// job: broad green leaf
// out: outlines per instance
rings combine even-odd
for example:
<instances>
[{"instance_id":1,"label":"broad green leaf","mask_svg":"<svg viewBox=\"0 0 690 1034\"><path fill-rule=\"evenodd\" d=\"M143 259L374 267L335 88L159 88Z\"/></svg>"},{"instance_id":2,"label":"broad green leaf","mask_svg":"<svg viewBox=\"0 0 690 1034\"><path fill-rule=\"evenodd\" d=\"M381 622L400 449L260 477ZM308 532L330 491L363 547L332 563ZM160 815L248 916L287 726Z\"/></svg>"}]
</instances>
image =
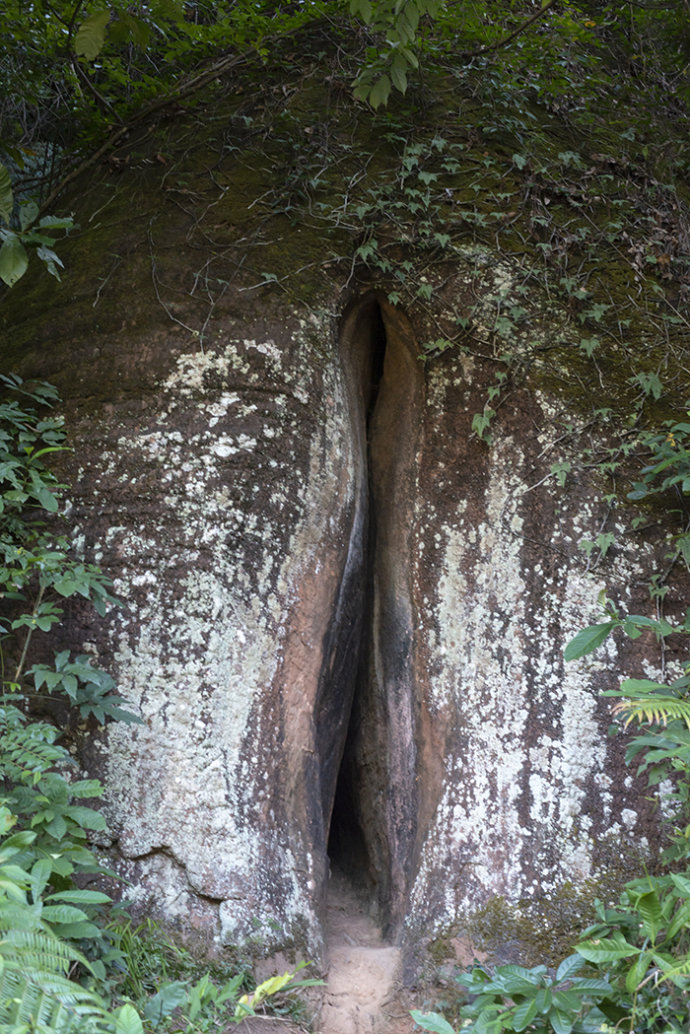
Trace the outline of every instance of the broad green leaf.
<instances>
[{"instance_id":1,"label":"broad green leaf","mask_svg":"<svg viewBox=\"0 0 690 1034\"><path fill-rule=\"evenodd\" d=\"M390 95L391 85L390 77L384 74L378 80L374 85L369 94L369 102L374 109L386 104Z\"/></svg>"},{"instance_id":2,"label":"broad green leaf","mask_svg":"<svg viewBox=\"0 0 690 1034\"><path fill-rule=\"evenodd\" d=\"M31 870L31 885L33 900L36 901L40 898L45 888L52 871L52 863L46 858L40 858L33 866Z\"/></svg>"},{"instance_id":3,"label":"broad green leaf","mask_svg":"<svg viewBox=\"0 0 690 1034\"><path fill-rule=\"evenodd\" d=\"M670 874L670 878L676 887L684 897L690 898L690 879L683 875L679 874Z\"/></svg>"},{"instance_id":4,"label":"broad green leaf","mask_svg":"<svg viewBox=\"0 0 690 1034\"><path fill-rule=\"evenodd\" d=\"M652 952L642 952L627 973L625 982L628 993L633 994L637 989L643 980L652 961Z\"/></svg>"},{"instance_id":5,"label":"broad green leaf","mask_svg":"<svg viewBox=\"0 0 690 1034\"><path fill-rule=\"evenodd\" d=\"M5 222L9 222L13 207L14 201L10 175L6 167L0 163L0 216Z\"/></svg>"},{"instance_id":6,"label":"broad green leaf","mask_svg":"<svg viewBox=\"0 0 690 1034\"><path fill-rule=\"evenodd\" d=\"M423 1029L434 1034L455 1034L454 1029L443 1016L435 1012L427 1013L423 1013L417 1010L412 1010L410 1014L415 1022Z\"/></svg>"},{"instance_id":7,"label":"broad green leaf","mask_svg":"<svg viewBox=\"0 0 690 1034\"><path fill-rule=\"evenodd\" d=\"M181 981L171 981L161 985L160 989L147 1003L144 1010L144 1018L157 1026L163 1018L169 1015L186 1000L189 994L187 984Z\"/></svg>"},{"instance_id":8,"label":"broad green leaf","mask_svg":"<svg viewBox=\"0 0 690 1034\"><path fill-rule=\"evenodd\" d=\"M574 1021L573 1017L566 1012L553 1008L549 1014L549 1018L555 1034L571 1034Z\"/></svg>"},{"instance_id":9,"label":"broad green leaf","mask_svg":"<svg viewBox=\"0 0 690 1034\"><path fill-rule=\"evenodd\" d=\"M573 994L584 995L590 995L593 993L610 997L613 993L613 989L607 980L596 978L577 978L573 983L571 990Z\"/></svg>"},{"instance_id":10,"label":"broad green leaf","mask_svg":"<svg viewBox=\"0 0 690 1034\"><path fill-rule=\"evenodd\" d=\"M19 830L4 841L0 858L2 860L33 844L36 839L37 834L28 830Z\"/></svg>"},{"instance_id":11,"label":"broad green leaf","mask_svg":"<svg viewBox=\"0 0 690 1034\"><path fill-rule=\"evenodd\" d=\"M80 780L70 784L70 791L75 797L84 798L101 797L104 792L104 788L98 779L87 779L85 780Z\"/></svg>"},{"instance_id":12,"label":"broad green leaf","mask_svg":"<svg viewBox=\"0 0 690 1034\"><path fill-rule=\"evenodd\" d=\"M15 234L11 233L7 236L0 249L0 278L8 287L12 287L24 274L28 266L28 257L24 246Z\"/></svg>"},{"instance_id":13,"label":"broad green leaf","mask_svg":"<svg viewBox=\"0 0 690 1034\"><path fill-rule=\"evenodd\" d=\"M673 918L666 931L666 938L669 942L682 929L686 927L690 927L690 900L686 900Z\"/></svg>"},{"instance_id":14,"label":"broad green leaf","mask_svg":"<svg viewBox=\"0 0 690 1034\"><path fill-rule=\"evenodd\" d=\"M610 621L586 627L576 634L567 645L564 652L565 661L578 659L592 652L602 644L616 625L615 621Z\"/></svg>"},{"instance_id":15,"label":"broad green leaf","mask_svg":"<svg viewBox=\"0 0 690 1034\"><path fill-rule=\"evenodd\" d=\"M545 970L542 966L528 969L515 964L510 964L498 967L494 976L494 984L509 995L534 993L535 988L541 984Z\"/></svg>"},{"instance_id":16,"label":"broad green leaf","mask_svg":"<svg viewBox=\"0 0 690 1034\"><path fill-rule=\"evenodd\" d=\"M588 961L597 963L615 961L619 959L631 957L638 954L639 949L628 943L620 932L616 932L611 938L593 938L580 943L575 946L576 951Z\"/></svg>"},{"instance_id":17,"label":"broad green leaf","mask_svg":"<svg viewBox=\"0 0 690 1034\"><path fill-rule=\"evenodd\" d=\"M70 805L64 809L64 814L76 822L85 829L106 830L106 823L102 814L94 809L79 805Z\"/></svg>"},{"instance_id":18,"label":"broad green leaf","mask_svg":"<svg viewBox=\"0 0 690 1034\"><path fill-rule=\"evenodd\" d=\"M54 250L45 246L42 246L37 249L37 257L44 262L49 273L60 282L61 278L57 266L64 268L64 264Z\"/></svg>"},{"instance_id":19,"label":"broad green leaf","mask_svg":"<svg viewBox=\"0 0 690 1034\"><path fill-rule=\"evenodd\" d=\"M56 892L46 897L45 901L59 901L80 904L105 904L113 901L108 895L102 892L85 889L78 890L67 890Z\"/></svg>"},{"instance_id":20,"label":"broad green leaf","mask_svg":"<svg viewBox=\"0 0 690 1034\"><path fill-rule=\"evenodd\" d=\"M144 1034L144 1028L140 1017L135 1008L128 1003L121 1006L116 1013L116 1019L115 1034Z\"/></svg>"},{"instance_id":21,"label":"broad green leaf","mask_svg":"<svg viewBox=\"0 0 690 1034\"><path fill-rule=\"evenodd\" d=\"M404 61L401 63L394 60L390 70L391 79L393 84L398 91L404 94L407 89L407 79L406 66Z\"/></svg>"},{"instance_id":22,"label":"broad green leaf","mask_svg":"<svg viewBox=\"0 0 690 1034\"><path fill-rule=\"evenodd\" d=\"M182 20L184 16L184 0L156 0L154 8L155 13L166 19L175 20Z\"/></svg>"},{"instance_id":23,"label":"broad green leaf","mask_svg":"<svg viewBox=\"0 0 690 1034\"><path fill-rule=\"evenodd\" d=\"M64 819L61 815L57 815L45 825L45 829L55 840L60 841L66 836L67 827ZM36 824L36 816L31 824Z\"/></svg>"},{"instance_id":24,"label":"broad green leaf","mask_svg":"<svg viewBox=\"0 0 690 1034\"><path fill-rule=\"evenodd\" d=\"M78 680L74 675L66 674L61 679L63 689L72 700L76 699L76 695L78 690Z\"/></svg>"},{"instance_id":25,"label":"broad green leaf","mask_svg":"<svg viewBox=\"0 0 690 1034\"><path fill-rule=\"evenodd\" d=\"M651 939L653 943L656 939L656 936L664 921L661 905L656 891L649 891L638 899L636 903L636 907L644 921L645 927L645 932Z\"/></svg>"},{"instance_id":26,"label":"broad green leaf","mask_svg":"<svg viewBox=\"0 0 690 1034\"><path fill-rule=\"evenodd\" d=\"M569 978L581 969L584 963L583 958L577 954L572 954L562 961L556 972L556 980L559 982Z\"/></svg>"},{"instance_id":27,"label":"broad green leaf","mask_svg":"<svg viewBox=\"0 0 690 1034\"><path fill-rule=\"evenodd\" d=\"M627 694L634 695L638 695L639 693L658 689L662 689L668 691L669 687L662 683L646 679L626 679L621 682L621 690Z\"/></svg>"},{"instance_id":28,"label":"broad green leaf","mask_svg":"<svg viewBox=\"0 0 690 1034\"><path fill-rule=\"evenodd\" d=\"M74 228L74 222L72 217L60 217L47 215L41 218L38 224L41 228L49 229L53 230L58 229L64 229L68 230Z\"/></svg>"},{"instance_id":29,"label":"broad green leaf","mask_svg":"<svg viewBox=\"0 0 690 1034\"><path fill-rule=\"evenodd\" d=\"M512 1020L513 1027L516 1032L521 1032L529 1025L537 1014L538 1010L537 1002L535 998L529 998L518 1005L514 1010Z\"/></svg>"},{"instance_id":30,"label":"broad green leaf","mask_svg":"<svg viewBox=\"0 0 690 1034\"><path fill-rule=\"evenodd\" d=\"M22 231L26 230L35 220L38 214L38 206L35 202L31 201L20 205L19 212L20 224Z\"/></svg>"},{"instance_id":31,"label":"broad green leaf","mask_svg":"<svg viewBox=\"0 0 690 1034\"><path fill-rule=\"evenodd\" d=\"M131 38L135 45L142 49L146 49L148 45L150 37L150 26L142 19L130 13L125 15L120 12L119 19L123 25L127 37ZM119 24L116 21L114 28Z\"/></svg>"},{"instance_id":32,"label":"broad green leaf","mask_svg":"<svg viewBox=\"0 0 690 1034\"><path fill-rule=\"evenodd\" d=\"M82 940L92 938L98 938L102 936L101 928L95 923L90 921L83 920L78 922L60 924L59 928L59 936L65 939L75 940Z\"/></svg>"},{"instance_id":33,"label":"broad green leaf","mask_svg":"<svg viewBox=\"0 0 690 1034\"><path fill-rule=\"evenodd\" d=\"M564 1013L577 1013L581 1007L581 1002L576 993L570 990L558 990L554 992L554 1007Z\"/></svg>"},{"instance_id":34,"label":"broad green leaf","mask_svg":"<svg viewBox=\"0 0 690 1034\"><path fill-rule=\"evenodd\" d=\"M59 503L56 495L47 487L46 483L39 473L35 469L30 469L29 473L32 487L31 494L41 505L46 510L52 513L57 512Z\"/></svg>"},{"instance_id":35,"label":"broad green leaf","mask_svg":"<svg viewBox=\"0 0 690 1034\"><path fill-rule=\"evenodd\" d=\"M109 9L96 12L90 16L79 26L74 41L74 51L78 57L82 57L89 61L93 61L99 54L104 44L107 27L111 17Z\"/></svg>"},{"instance_id":36,"label":"broad green leaf","mask_svg":"<svg viewBox=\"0 0 690 1034\"><path fill-rule=\"evenodd\" d=\"M370 0L351 0L350 5L350 13L361 17L365 24L370 24L372 19L372 6Z\"/></svg>"},{"instance_id":37,"label":"broad green leaf","mask_svg":"<svg viewBox=\"0 0 690 1034\"><path fill-rule=\"evenodd\" d=\"M550 1009L552 1004L553 998L551 989L547 987L543 987L538 990L535 999L537 1010L540 1014L546 1014Z\"/></svg>"},{"instance_id":38,"label":"broad green leaf","mask_svg":"<svg viewBox=\"0 0 690 1034\"><path fill-rule=\"evenodd\" d=\"M82 910L74 906L63 904L45 905L42 911L42 917L49 922L58 923L74 923L88 920L88 918Z\"/></svg>"},{"instance_id":39,"label":"broad green leaf","mask_svg":"<svg viewBox=\"0 0 690 1034\"><path fill-rule=\"evenodd\" d=\"M405 46L401 46L398 51L398 53L402 54L408 64L416 70L419 66L419 61L414 52Z\"/></svg>"},{"instance_id":40,"label":"broad green leaf","mask_svg":"<svg viewBox=\"0 0 690 1034\"><path fill-rule=\"evenodd\" d=\"M596 1006L592 1006L588 1010L585 1016L578 1019L577 1034L601 1034L610 1024L609 1018Z\"/></svg>"}]
</instances>

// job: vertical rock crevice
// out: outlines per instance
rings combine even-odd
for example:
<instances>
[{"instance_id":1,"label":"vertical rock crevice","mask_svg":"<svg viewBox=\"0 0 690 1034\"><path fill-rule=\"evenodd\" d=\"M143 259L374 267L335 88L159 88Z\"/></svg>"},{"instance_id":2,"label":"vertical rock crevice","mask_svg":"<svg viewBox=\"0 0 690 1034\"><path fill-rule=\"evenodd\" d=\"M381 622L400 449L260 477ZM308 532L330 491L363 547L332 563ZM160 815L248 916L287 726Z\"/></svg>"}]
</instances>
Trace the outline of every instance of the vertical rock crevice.
<instances>
[{"instance_id":1,"label":"vertical rock crevice","mask_svg":"<svg viewBox=\"0 0 690 1034\"><path fill-rule=\"evenodd\" d=\"M353 510L348 554L334 615L329 630L317 702L316 723L324 822L329 859L375 900L385 935L395 938L403 918L412 872L417 830L416 702L411 667L414 626L411 599L410 536L412 532L422 381L413 334L408 321L373 292L354 305L344 317L340 337L341 355L348 391L354 460Z\"/></svg>"}]
</instances>

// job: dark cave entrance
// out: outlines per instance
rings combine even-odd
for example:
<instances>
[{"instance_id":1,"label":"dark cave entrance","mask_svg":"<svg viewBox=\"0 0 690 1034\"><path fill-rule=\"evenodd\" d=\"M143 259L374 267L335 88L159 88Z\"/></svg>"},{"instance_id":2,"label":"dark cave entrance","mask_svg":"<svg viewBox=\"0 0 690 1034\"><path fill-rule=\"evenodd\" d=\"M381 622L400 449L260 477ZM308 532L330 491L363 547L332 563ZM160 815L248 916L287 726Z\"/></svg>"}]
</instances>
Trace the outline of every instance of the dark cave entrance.
<instances>
[{"instance_id":1,"label":"dark cave entrance","mask_svg":"<svg viewBox=\"0 0 690 1034\"><path fill-rule=\"evenodd\" d=\"M328 831L327 853L332 867L341 871L356 888L377 897L380 879L371 841L382 834L383 816L379 816L379 831L372 829L371 799L380 789L371 785L372 771L364 756L363 726L377 709L373 698L376 691L372 684L375 559L377 543L377 511L371 460L372 437L375 433L375 415L383 378L387 344L387 335L380 304L372 297L359 310L351 340L350 358L355 432L360 444L361 470L360 528L355 567L356 583L347 587L350 599L349 616L350 626L345 628L348 654L346 665L336 666L328 691L330 695L339 698L343 707L341 721L346 727L341 756L336 775Z\"/></svg>"},{"instance_id":2,"label":"dark cave entrance","mask_svg":"<svg viewBox=\"0 0 690 1034\"><path fill-rule=\"evenodd\" d=\"M325 640L314 714L319 783L318 841L332 869L341 872L377 912L385 937L397 937L406 912L411 875L416 864L419 792L417 708L413 661L416 629L412 587L417 463L424 380L412 327L403 313L374 291L355 302L344 315L338 342L349 423L348 455L342 459L349 480L344 481L341 531L344 561Z\"/></svg>"}]
</instances>

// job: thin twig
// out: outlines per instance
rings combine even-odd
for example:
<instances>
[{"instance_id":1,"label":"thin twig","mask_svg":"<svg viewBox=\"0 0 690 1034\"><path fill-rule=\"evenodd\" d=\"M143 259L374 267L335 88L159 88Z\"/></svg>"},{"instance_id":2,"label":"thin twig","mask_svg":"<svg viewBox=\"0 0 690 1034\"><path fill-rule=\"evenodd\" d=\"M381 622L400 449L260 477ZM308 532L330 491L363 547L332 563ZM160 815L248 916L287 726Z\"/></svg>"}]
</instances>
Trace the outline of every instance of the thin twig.
<instances>
[{"instance_id":1,"label":"thin twig","mask_svg":"<svg viewBox=\"0 0 690 1034\"><path fill-rule=\"evenodd\" d=\"M496 43L489 46L483 47L478 50L467 52L460 52L457 56L464 59L470 59L494 52L508 45L514 39L533 24L537 20L543 16L548 10L554 6L556 0L548 0L548 2L506 37Z\"/></svg>"},{"instance_id":2,"label":"thin twig","mask_svg":"<svg viewBox=\"0 0 690 1034\"><path fill-rule=\"evenodd\" d=\"M22 674L23 668L25 662L29 644L33 631L33 626L29 626L22 651L13 680L16 683L18 683ZM42 601L43 596L45 592L45 586L41 585L38 596L34 607L32 617L36 615Z\"/></svg>"}]
</instances>

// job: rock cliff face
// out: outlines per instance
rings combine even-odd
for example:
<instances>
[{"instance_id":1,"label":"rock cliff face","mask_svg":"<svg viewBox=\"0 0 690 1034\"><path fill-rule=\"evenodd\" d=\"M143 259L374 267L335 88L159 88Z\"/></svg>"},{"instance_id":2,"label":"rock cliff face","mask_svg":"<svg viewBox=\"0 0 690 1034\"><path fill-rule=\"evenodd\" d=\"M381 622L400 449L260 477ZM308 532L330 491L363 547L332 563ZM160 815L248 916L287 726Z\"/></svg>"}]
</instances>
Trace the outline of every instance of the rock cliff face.
<instances>
[{"instance_id":1,"label":"rock cliff face","mask_svg":"<svg viewBox=\"0 0 690 1034\"><path fill-rule=\"evenodd\" d=\"M577 548L603 515L596 474L578 473L562 487L550 472L554 462L569 459L563 429L583 426L582 400L563 394L569 370L538 343L568 336L572 317L535 289L526 297L517 274L488 248L470 244L430 278L429 302L394 306L374 277L350 281L335 268L299 298L252 273L232 282L236 263L208 234L239 233L257 184L241 183L234 158L213 174L226 177L216 214L199 186L214 138L213 124L195 152L178 149L174 177L145 156L165 147L158 138L131 144L131 171L102 176L80 204L83 230L62 294L30 285L5 308L6 360L58 383L75 454L63 462L74 486L71 514L76 546L110 573L125 607L95 627L75 611L72 632L112 673L144 724L111 726L85 753L84 764L106 780L113 854L140 906L230 944L257 944L267 952L294 941L319 955L328 865L337 865L372 894L388 936L409 947L495 896L546 895L564 881L587 877L624 834L642 840L651 832L617 748L606 743L607 712L597 692L625 666L611 644L606 660L563 666L562 649L573 633L595 619L603 577ZM528 319L510 345L518 356L529 337L531 361L494 420L491 449L470 430L500 366L483 345L481 298L509 297L515 289ZM421 345L449 325L470 297L480 300L465 347L426 363L419 360ZM606 580L636 588L653 547L638 547L633 559L622 551L607 558ZM213 259L218 291L200 302L200 265ZM305 231L284 226L286 248L301 263ZM328 263L330 251L309 240L314 264ZM232 211L222 209L232 183Z\"/></svg>"}]
</instances>

